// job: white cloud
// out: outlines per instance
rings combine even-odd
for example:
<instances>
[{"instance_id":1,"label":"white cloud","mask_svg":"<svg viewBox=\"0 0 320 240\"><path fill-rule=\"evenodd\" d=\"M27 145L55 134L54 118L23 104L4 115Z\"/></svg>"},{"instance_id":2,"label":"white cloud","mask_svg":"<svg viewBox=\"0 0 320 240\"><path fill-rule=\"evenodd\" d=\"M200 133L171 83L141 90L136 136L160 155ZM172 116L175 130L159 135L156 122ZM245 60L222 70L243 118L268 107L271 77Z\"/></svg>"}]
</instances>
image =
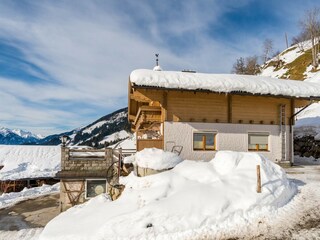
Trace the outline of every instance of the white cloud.
<instances>
[{"instance_id":1,"label":"white cloud","mask_svg":"<svg viewBox=\"0 0 320 240\"><path fill-rule=\"evenodd\" d=\"M110 2L96 1L39 1L35 2L5 1L0 3L0 41L6 41L23 53L25 60L41 68L43 73L27 67L23 70L44 80L29 82L23 79L0 78L0 91L1 101L0 108L1 120L7 123L23 119L24 123L18 126L37 131L37 124L42 133L54 133L58 124L67 126L71 129L94 120L97 116L101 116L126 105L127 83L130 72L137 68L152 68L154 64L154 53L160 53L160 63L165 70L181 70L185 68L208 72L229 72L234 59L249 52L250 54L258 49L259 37L248 37L239 33L239 41L234 40L227 43L208 35L209 28L218 25L221 15L251 2L247 1L230 1L221 3L217 1L197 1L185 3L183 0L176 9L177 1L114 1ZM174 39L184 40L189 39L184 50L175 45ZM76 107L65 108L55 103L62 102ZM97 109L91 118L87 115Z\"/></svg>"}]
</instances>

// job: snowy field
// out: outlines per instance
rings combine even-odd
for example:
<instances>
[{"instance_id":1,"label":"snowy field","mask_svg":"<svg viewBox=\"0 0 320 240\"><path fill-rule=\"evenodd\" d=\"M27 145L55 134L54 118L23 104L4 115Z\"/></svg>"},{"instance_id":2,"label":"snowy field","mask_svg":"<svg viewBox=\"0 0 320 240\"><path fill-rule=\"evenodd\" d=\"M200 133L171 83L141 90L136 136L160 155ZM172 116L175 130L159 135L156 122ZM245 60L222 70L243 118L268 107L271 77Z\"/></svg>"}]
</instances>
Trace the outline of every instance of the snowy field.
<instances>
[{"instance_id":1,"label":"snowy field","mask_svg":"<svg viewBox=\"0 0 320 240\"><path fill-rule=\"evenodd\" d=\"M60 146L29 146L15 145L0 145L0 165L4 166L0 171L0 180L13 180L27 178L47 177L51 177L55 176L56 172L60 170L61 154Z\"/></svg>"}]
</instances>

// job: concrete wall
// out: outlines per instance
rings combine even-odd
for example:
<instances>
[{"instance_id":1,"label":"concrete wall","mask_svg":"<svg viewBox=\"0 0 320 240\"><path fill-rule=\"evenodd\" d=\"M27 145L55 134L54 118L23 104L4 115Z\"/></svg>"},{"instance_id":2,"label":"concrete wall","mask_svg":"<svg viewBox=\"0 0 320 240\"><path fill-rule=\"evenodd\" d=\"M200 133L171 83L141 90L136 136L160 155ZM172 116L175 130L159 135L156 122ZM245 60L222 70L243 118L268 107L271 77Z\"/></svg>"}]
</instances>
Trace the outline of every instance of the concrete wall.
<instances>
[{"instance_id":1,"label":"concrete wall","mask_svg":"<svg viewBox=\"0 0 320 240\"><path fill-rule=\"evenodd\" d=\"M212 131L217 132L216 141L216 150L229 150L247 152L248 150L248 132L269 132L269 151L267 152L261 151L261 153L271 160L276 161L281 159L281 141L279 127L278 125L250 124L238 124L216 123L206 123L184 122L164 122L164 149L169 150L169 144L166 142L174 141L176 145L182 145L183 149L181 155L183 159L198 160L211 160L217 151L193 151L193 132L198 131ZM289 135L289 127L287 127L286 145L287 153L287 159L289 159Z\"/></svg>"}]
</instances>

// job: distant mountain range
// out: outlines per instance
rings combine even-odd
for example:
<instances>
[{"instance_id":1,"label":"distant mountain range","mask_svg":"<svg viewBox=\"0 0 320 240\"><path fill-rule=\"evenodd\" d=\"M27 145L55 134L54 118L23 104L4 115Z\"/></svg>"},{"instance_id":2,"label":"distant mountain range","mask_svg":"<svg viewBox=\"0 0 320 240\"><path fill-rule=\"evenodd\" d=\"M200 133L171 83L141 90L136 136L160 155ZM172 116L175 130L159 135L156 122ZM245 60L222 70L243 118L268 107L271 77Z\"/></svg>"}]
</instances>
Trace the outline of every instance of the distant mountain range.
<instances>
[{"instance_id":1,"label":"distant mountain range","mask_svg":"<svg viewBox=\"0 0 320 240\"><path fill-rule=\"evenodd\" d=\"M0 127L0 144L5 144L10 145L19 144L17 145L23 144L27 144L34 143L42 139L43 137L39 135L36 135L30 132L21 130L19 129L10 129L2 127Z\"/></svg>"},{"instance_id":2,"label":"distant mountain range","mask_svg":"<svg viewBox=\"0 0 320 240\"><path fill-rule=\"evenodd\" d=\"M127 119L127 108L123 108L116 111L110 114L104 116L90 124L84 127L80 128L67 132L51 135L44 138L25 131L19 130L12 130L5 128L0 128L0 144L17 145L59 145L61 142L60 138L64 135L68 137L67 146L82 145L100 147L104 146L105 144L108 146L116 143L131 136L130 130L130 126Z\"/></svg>"}]
</instances>

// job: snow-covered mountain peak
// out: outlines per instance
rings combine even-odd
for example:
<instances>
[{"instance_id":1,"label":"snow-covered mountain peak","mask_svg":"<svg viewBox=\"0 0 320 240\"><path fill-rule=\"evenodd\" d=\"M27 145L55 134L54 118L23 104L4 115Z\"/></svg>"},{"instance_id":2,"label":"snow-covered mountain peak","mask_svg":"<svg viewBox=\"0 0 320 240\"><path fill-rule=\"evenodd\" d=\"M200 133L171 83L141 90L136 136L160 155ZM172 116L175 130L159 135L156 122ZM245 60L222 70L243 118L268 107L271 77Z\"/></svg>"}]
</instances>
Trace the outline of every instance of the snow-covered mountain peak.
<instances>
[{"instance_id":1,"label":"snow-covered mountain peak","mask_svg":"<svg viewBox=\"0 0 320 240\"><path fill-rule=\"evenodd\" d=\"M39 140L43 138L41 135L37 135L30 132L19 129L11 129L3 127L0 127L0 144L27 144L34 143Z\"/></svg>"},{"instance_id":2,"label":"snow-covered mountain peak","mask_svg":"<svg viewBox=\"0 0 320 240\"><path fill-rule=\"evenodd\" d=\"M19 129L14 129L10 131L12 132L23 138L28 138L32 137L37 139L41 139L44 137L39 134L34 134L28 131L26 131Z\"/></svg>"}]
</instances>

